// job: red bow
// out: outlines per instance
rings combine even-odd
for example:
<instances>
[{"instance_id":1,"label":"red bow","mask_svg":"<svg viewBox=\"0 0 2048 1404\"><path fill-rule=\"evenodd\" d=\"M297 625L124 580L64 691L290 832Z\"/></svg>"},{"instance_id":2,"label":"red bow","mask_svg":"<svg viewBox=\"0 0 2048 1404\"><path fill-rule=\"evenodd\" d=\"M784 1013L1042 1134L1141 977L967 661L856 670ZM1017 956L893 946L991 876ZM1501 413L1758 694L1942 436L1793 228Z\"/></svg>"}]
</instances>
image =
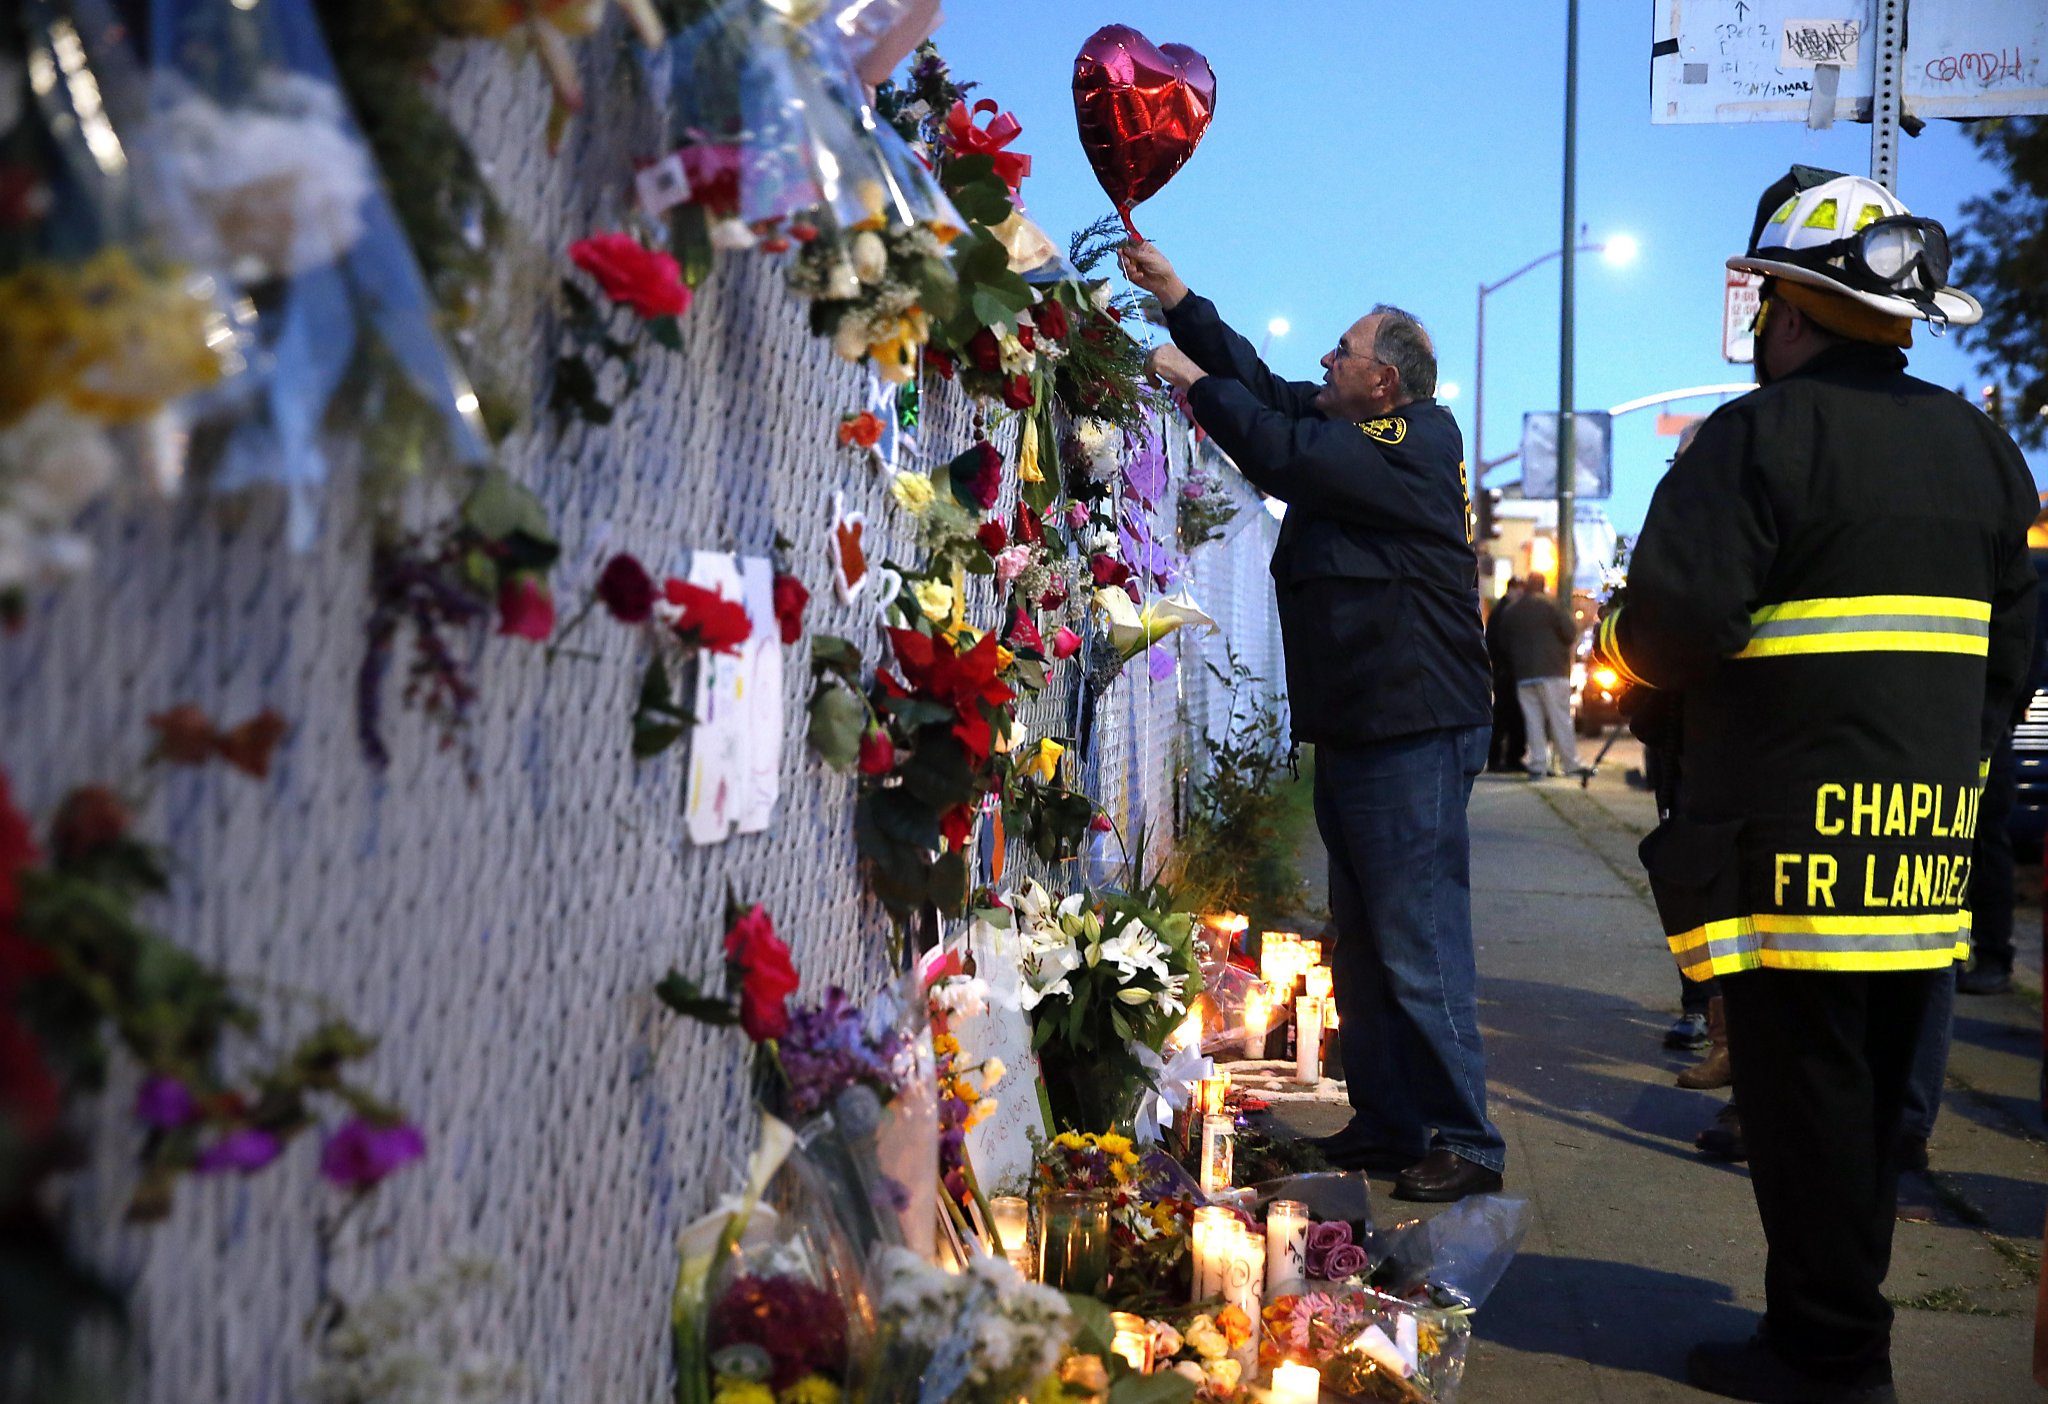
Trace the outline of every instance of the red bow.
<instances>
[{"instance_id":1,"label":"red bow","mask_svg":"<svg viewBox=\"0 0 2048 1404\"><path fill-rule=\"evenodd\" d=\"M992 98L978 101L971 112L964 100L957 100L947 115L945 145L957 155L980 154L993 157L995 173L1014 193L1023 178L1031 172L1032 158L1026 154L1010 152L1003 149L1021 134L1021 125L1011 113L999 113L999 106ZM986 126L977 126L975 118L988 114L990 119Z\"/></svg>"}]
</instances>

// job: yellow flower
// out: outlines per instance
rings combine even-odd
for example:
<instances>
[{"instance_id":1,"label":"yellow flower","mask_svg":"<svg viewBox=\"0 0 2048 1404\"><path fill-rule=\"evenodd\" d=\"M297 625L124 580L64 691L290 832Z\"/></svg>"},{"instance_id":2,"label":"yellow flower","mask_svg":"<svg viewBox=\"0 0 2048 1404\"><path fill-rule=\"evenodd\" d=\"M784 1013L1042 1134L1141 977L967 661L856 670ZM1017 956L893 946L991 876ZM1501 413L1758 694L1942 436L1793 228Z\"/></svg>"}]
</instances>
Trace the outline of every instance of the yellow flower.
<instances>
[{"instance_id":1,"label":"yellow flower","mask_svg":"<svg viewBox=\"0 0 2048 1404\"><path fill-rule=\"evenodd\" d=\"M1133 1155L1133 1143L1129 1138L1113 1133L1105 1133L1100 1137L1099 1144L1102 1150L1113 1156L1121 1157ZM1047 742L1042 744L1050 745L1054 743Z\"/></svg>"},{"instance_id":2,"label":"yellow flower","mask_svg":"<svg viewBox=\"0 0 2048 1404\"><path fill-rule=\"evenodd\" d=\"M951 612L956 598L952 586L936 581L923 581L913 588L913 594L919 607L926 617L935 620L943 619Z\"/></svg>"},{"instance_id":3,"label":"yellow flower","mask_svg":"<svg viewBox=\"0 0 2048 1404\"><path fill-rule=\"evenodd\" d=\"M1063 745L1049 738L1042 738L1031 758L1024 765L1024 773L1036 773L1044 783L1052 783L1056 775L1060 760L1066 750Z\"/></svg>"},{"instance_id":4,"label":"yellow flower","mask_svg":"<svg viewBox=\"0 0 2048 1404\"><path fill-rule=\"evenodd\" d=\"M1211 1316L1205 1314L1194 1317L1184 1332L1186 1343L1194 1349L1203 1360L1212 1361L1224 1358L1229 1352L1228 1341Z\"/></svg>"},{"instance_id":5,"label":"yellow flower","mask_svg":"<svg viewBox=\"0 0 2048 1404\"><path fill-rule=\"evenodd\" d=\"M712 1397L712 1404L776 1404L775 1394L766 1383L734 1377L720 1376L716 1382Z\"/></svg>"},{"instance_id":6,"label":"yellow flower","mask_svg":"<svg viewBox=\"0 0 2048 1404\"><path fill-rule=\"evenodd\" d=\"M1021 482L1030 483L1042 483L1045 477L1039 466L1040 449L1037 420L1035 416L1026 421L1020 440L1018 467L1018 475Z\"/></svg>"},{"instance_id":7,"label":"yellow flower","mask_svg":"<svg viewBox=\"0 0 2048 1404\"><path fill-rule=\"evenodd\" d=\"M962 1079L957 1082L955 1086L956 1095L963 1101L971 1106L980 1100L981 1094L972 1084Z\"/></svg>"},{"instance_id":8,"label":"yellow flower","mask_svg":"<svg viewBox=\"0 0 2048 1404\"><path fill-rule=\"evenodd\" d=\"M1010 667L1015 661L1015 654L1005 646L999 645L996 651L997 672L1000 672Z\"/></svg>"},{"instance_id":9,"label":"yellow flower","mask_svg":"<svg viewBox=\"0 0 2048 1404\"><path fill-rule=\"evenodd\" d=\"M1227 1395L1235 1392L1241 1380L1241 1363L1233 1358L1226 1357L1207 1361L1203 1367L1210 1388L1216 1393Z\"/></svg>"},{"instance_id":10,"label":"yellow flower","mask_svg":"<svg viewBox=\"0 0 2048 1404\"><path fill-rule=\"evenodd\" d=\"M956 1036L947 1033L936 1036L934 1042L935 1055L942 1057L952 1055L958 1055L962 1049Z\"/></svg>"},{"instance_id":11,"label":"yellow flower","mask_svg":"<svg viewBox=\"0 0 2048 1404\"><path fill-rule=\"evenodd\" d=\"M1085 1149L1087 1144L1079 1134L1071 1132L1062 1132L1055 1137L1053 1144L1063 1149L1076 1150Z\"/></svg>"},{"instance_id":12,"label":"yellow flower","mask_svg":"<svg viewBox=\"0 0 2048 1404\"><path fill-rule=\"evenodd\" d=\"M899 506L914 515L921 515L930 508L935 498L935 490L931 480L926 474L910 471L897 473L891 483L890 490L892 496Z\"/></svg>"},{"instance_id":13,"label":"yellow flower","mask_svg":"<svg viewBox=\"0 0 2048 1404\"><path fill-rule=\"evenodd\" d=\"M983 1064L981 1070L985 1086L992 1089L1001 1082L1007 1071L1006 1066L1000 1057L991 1056Z\"/></svg>"},{"instance_id":14,"label":"yellow flower","mask_svg":"<svg viewBox=\"0 0 2048 1404\"><path fill-rule=\"evenodd\" d=\"M780 1394L778 1404L840 1404L843 1394L839 1387L819 1374L810 1374L795 1382Z\"/></svg>"}]
</instances>

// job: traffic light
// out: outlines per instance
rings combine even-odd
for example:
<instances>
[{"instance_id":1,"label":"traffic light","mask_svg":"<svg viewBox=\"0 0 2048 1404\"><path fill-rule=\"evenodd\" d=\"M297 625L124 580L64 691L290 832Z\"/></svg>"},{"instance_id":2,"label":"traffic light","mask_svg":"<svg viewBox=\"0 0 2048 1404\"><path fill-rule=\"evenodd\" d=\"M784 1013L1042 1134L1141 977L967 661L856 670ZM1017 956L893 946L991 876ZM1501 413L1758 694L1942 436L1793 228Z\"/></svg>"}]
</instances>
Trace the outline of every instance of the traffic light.
<instances>
[{"instance_id":1,"label":"traffic light","mask_svg":"<svg viewBox=\"0 0 2048 1404\"><path fill-rule=\"evenodd\" d=\"M1503 492L1500 488L1485 489L1480 496L1479 535L1482 540L1498 539L1502 534L1502 528L1498 515L1498 509L1503 499Z\"/></svg>"},{"instance_id":2,"label":"traffic light","mask_svg":"<svg viewBox=\"0 0 2048 1404\"><path fill-rule=\"evenodd\" d=\"M1995 424L2004 427L2005 422L2002 387L1996 383L1983 385L1981 392L1982 408Z\"/></svg>"}]
</instances>

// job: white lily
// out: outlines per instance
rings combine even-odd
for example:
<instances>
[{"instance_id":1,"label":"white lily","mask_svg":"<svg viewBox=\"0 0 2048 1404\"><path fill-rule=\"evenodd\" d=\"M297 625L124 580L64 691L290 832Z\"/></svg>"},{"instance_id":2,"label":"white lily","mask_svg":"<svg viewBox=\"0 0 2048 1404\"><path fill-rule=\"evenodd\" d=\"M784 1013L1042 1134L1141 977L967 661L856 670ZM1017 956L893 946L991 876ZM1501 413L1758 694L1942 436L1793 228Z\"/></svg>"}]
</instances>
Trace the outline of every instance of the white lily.
<instances>
[{"instance_id":1,"label":"white lily","mask_svg":"<svg viewBox=\"0 0 2048 1404\"><path fill-rule=\"evenodd\" d=\"M1216 629L1216 623L1183 591L1174 596L1149 601L1141 612L1123 589L1105 587L1095 591L1095 601L1107 617L1110 640L1126 661L1187 624Z\"/></svg>"}]
</instances>

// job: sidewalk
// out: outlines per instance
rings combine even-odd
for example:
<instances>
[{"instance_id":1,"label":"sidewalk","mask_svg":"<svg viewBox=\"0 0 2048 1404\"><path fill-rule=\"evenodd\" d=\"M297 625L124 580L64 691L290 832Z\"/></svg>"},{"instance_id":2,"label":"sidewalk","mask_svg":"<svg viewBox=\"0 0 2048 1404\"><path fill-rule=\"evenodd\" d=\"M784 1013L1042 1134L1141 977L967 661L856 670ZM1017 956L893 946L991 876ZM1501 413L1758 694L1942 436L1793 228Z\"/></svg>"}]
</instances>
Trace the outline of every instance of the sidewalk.
<instances>
[{"instance_id":1,"label":"sidewalk","mask_svg":"<svg viewBox=\"0 0 2048 1404\"><path fill-rule=\"evenodd\" d=\"M1670 1078L1696 1055L1665 1053L1660 1037L1677 1012L1678 976L1661 940L1634 849L1655 820L1649 798L1622 780L1640 755L1623 741L1590 787L1482 776L1471 801L1475 916L1494 1115L1510 1146L1507 1192L1532 1201L1532 1225L1517 1261L1482 1311L1461 1397L1464 1404L1705 1399L1681 1381L1685 1351L1698 1339L1747 1336L1762 1305L1763 1244L1745 1169L1701 1160L1690 1143L1723 1096L1678 1090ZM2041 1400L2028 1372L2047 1163L2038 1110L2039 995L1959 999L1949 1090L1932 1145L1937 1222L1900 1224L1888 1290L1899 1307L1894 1354L1900 1397L1912 1404ZM2030 905L2018 917L2024 979L2039 991L2040 914ZM1338 1109L1299 1105L1283 1112L1288 1124L1315 1135L1342 1123ZM1418 1208L1389 1199L1385 1178L1374 1182L1374 1212L1383 1225L1415 1216ZM2022 869L2021 892L2038 892L2038 871Z\"/></svg>"}]
</instances>

